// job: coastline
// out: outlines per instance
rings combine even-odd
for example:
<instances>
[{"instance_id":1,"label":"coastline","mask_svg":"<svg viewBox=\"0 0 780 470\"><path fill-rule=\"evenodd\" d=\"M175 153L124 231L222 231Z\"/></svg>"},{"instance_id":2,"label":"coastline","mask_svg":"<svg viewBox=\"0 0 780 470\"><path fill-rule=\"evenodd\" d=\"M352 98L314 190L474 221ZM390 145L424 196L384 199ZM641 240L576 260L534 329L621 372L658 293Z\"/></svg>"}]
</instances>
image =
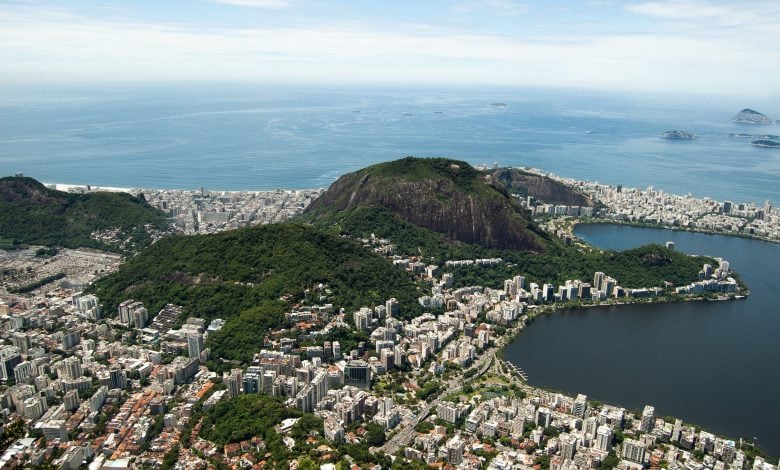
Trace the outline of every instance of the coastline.
<instances>
[{"instance_id":1,"label":"coastline","mask_svg":"<svg viewBox=\"0 0 780 470\"><path fill-rule=\"evenodd\" d=\"M506 348L517 340L530 324L534 322L538 315L552 315L566 309L583 310L594 307L600 307L626 305L651 302L631 301L626 302L605 303L582 305L572 305L568 303L546 305L542 308L536 309L520 318L517 324L507 329L506 333L500 336L495 355L497 359L511 364L515 367L522 370L522 366L514 362L506 356ZM507 373L512 382L516 382L537 394L548 393L556 393L572 398L572 392L536 385L532 384L530 380L524 380L512 373ZM770 460L774 460L778 457L769 454L760 444L746 442L740 438L734 441L749 446L758 454ZM600 404L624 409L628 412L636 412L619 404L604 402L597 397L588 396L590 402L596 401ZM660 303L673 303L677 301L704 301L709 299L699 297L685 299L664 301ZM682 420L683 425L694 426L708 432L708 428L693 422ZM714 432L711 434L727 439L731 439L726 434ZM678 418L675 416L666 416L663 418ZM581 392L573 392L575 395Z\"/></svg>"},{"instance_id":2,"label":"coastline","mask_svg":"<svg viewBox=\"0 0 780 470\"><path fill-rule=\"evenodd\" d=\"M576 225L599 224L607 224L631 226L636 227L664 229L674 231L680 231L749 239L762 241L776 245L780 245L780 240L751 234L737 233L730 231L720 231L703 229L692 227L684 227L658 223L617 220L594 215L593 217L587 218L578 217L571 219L571 226L572 236ZM93 192L122 192L130 194L144 191L193 193L201 189L177 189L155 188L127 187L102 186L83 184L41 182L48 187L53 187L57 190L67 192L82 192L86 191ZM237 190L203 189L207 192L226 194L285 192L297 192L320 191L325 188L311 188L293 189L280 187L273 189L247 189Z\"/></svg>"},{"instance_id":3,"label":"coastline","mask_svg":"<svg viewBox=\"0 0 780 470\"><path fill-rule=\"evenodd\" d=\"M324 188L300 188L294 189L290 188L254 189L228 190L199 188L189 189L154 188L150 187L125 187L103 186L88 184L54 183L40 181L45 186L59 191L68 192L122 192L131 194L133 193L146 191L191 193L201 191L228 194L255 193L265 193L283 191L297 192L316 191L324 190Z\"/></svg>"},{"instance_id":4,"label":"coastline","mask_svg":"<svg viewBox=\"0 0 780 470\"><path fill-rule=\"evenodd\" d=\"M681 227L662 224L655 224L644 222L637 222L613 220L601 217L595 217L587 219L576 218L571 221L572 232L577 225L599 224L612 225L619 225L643 228L651 228L668 230L673 231L680 231L710 235L716 235L754 240L766 242L775 245L780 245L780 240L773 239L749 234L738 233L723 231L717 231L687 227Z\"/></svg>"},{"instance_id":5,"label":"coastline","mask_svg":"<svg viewBox=\"0 0 780 470\"><path fill-rule=\"evenodd\" d=\"M72 184L62 183L40 182L46 187L65 192L83 191L98 192L122 192L129 193L132 191L137 191L137 188L118 187L106 186L96 186L88 184Z\"/></svg>"}]
</instances>

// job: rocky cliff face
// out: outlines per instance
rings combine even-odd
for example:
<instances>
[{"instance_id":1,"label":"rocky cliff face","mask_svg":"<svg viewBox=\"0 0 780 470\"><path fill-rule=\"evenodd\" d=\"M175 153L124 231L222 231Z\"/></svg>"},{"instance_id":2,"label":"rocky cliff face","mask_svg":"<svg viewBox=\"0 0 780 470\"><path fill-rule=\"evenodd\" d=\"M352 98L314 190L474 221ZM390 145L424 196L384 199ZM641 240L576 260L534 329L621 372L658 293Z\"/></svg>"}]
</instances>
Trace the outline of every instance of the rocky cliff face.
<instances>
[{"instance_id":1,"label":"rocky cliff face","mask_svg":"<svg viewBox=\"0 0 780 470\"><path fill-rule=\"evenodd\" d=\"M442 159L407 158L399 161L376 165L341 177L307 209L307 213L314 214L332 211L341 211L362 207L375 207L389 210L406 221L443 234L450 239L479 245L490 248L538 251L543 250L544 242L539 235L539 230L524 210L500 185L493 185L491 177L478 172L465 162Z\"/></svg>"},{"instance_id":2,"label":"rocky cliff face","mask_svg":"<svg viewBox=\"0 0 780 470\"><path fill-rule=\"evenodd\" d=\"M741 111L735 115L732 119L733 122L744 124L754 124L767 125L772 124L772 120L768 117L761 113L751 109L747 108Z\"/></svg>"},{"instance_id":3,"label":"rocky cliff face","mask_svg":"<svg viewBox=\"0 0 780 470\"><path fill-rule=\"evenodd\" d=\"M523 197L532 196L538 201L555 204L592 207L593 203L587 195L552 179L515 169L505 169L497 169L493 174L493 178L511 192Z\"/></svg>"}]
</instances>

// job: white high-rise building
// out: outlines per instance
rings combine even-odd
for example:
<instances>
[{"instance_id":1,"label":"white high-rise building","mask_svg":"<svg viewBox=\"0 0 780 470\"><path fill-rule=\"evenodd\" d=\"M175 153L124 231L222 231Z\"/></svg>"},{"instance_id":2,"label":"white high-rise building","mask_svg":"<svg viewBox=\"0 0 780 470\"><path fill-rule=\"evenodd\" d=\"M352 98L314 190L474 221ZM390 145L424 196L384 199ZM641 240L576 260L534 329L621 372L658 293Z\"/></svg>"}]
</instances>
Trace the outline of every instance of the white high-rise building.
<instances>
[{"instance_id":1,"label":"white high-rise building","mask_svg":"<svg viewBox=\"0 0 780 470\"><path fill-rule=\"evenodd\" d=\"M76 379L81 377L83 373L81 363L78 357L73 356L65 359L61 362L60 371L59 377L69 379Z\"/></svg>"},{"instance_id":2,"label":"white high-rise building","mask_svg":"<svg viewBox=\"0 0 780 470\"><path fill-rule=\"evenodd\" d=\"M538 284L536 283L531 283L530 285L530 289L531 297L535 300L540 300L541 298L541 291Z\"/></svg>"},{"instance_id":3,"label":"white high-rise building","mask_svg":"<svg viewBox=\"0 0 780 470\"><path fill-rule=\"evenodd\" d=\"M552 284L544 283L546 284L543 284L542 292L542 296L545 301L552 301L554 298L555 286Z\"/></svg>"},{"instance_id":4,"label":"white high-rise building","mask_svg":"<svg viewBox=\"0 0 780 470\"><path fill-rule=\"evenodd\" d=\"M447 462L453 465L459 465L463 459L463 455L465 444L457 435L446 444L447 454Z\"/></svg>"},{"instance_id":5,"label":"white high-rise building","mask_svg":"<svg viewBox=\"0 0 780 470\"><path fill-rule=\"evenodd\" d=\"M640 430L647 433L652 431L654 427L654 423L655 419L654 414L654 406L646 405L642 413L641 419Z\"/></svg>"},{"instance_id":6,"label":"white high-rise building","mask_svg":"<svg viewBox=\"0 0 780 470\"><path fill-rule=\"evenodd\" d=\"M588 417L583 422L583 431L585 439L585 445L590 446L596 436L598 427L599 426L597 417Z\"/></svg>"},{"instance_id":7,"label":"white high-rise building","mask_svg":"<svg viewBox=\"0 0 780 470\"><path fill-rule=\"evenodd\" d=\"M227 392L229 398L233 398L239 395L240 391L240 387L239 376L231 373L224 373L223 376L223 381L225 384Z\"/></svg>"},{"instance_id":8,"label":"white high-rise building","mask_svg":"<svg viewBox=\"0 0 780 470\"><path fill-rule=\"evenodd\" d=\"M77 409L80 405L80 401L78 393L78 390L74 389L65 393L63 400L65 410L69 411L73 411Z\"/></svg>"},{"instance_id":9,"label":"white high-rise building","mask_svg":"<svg viewBox=\"0 0 780 470\"><path fill-rule=\"evenodd\" d=\"M572 414L579 418L584 419L585 414L587 407L587 396L582 394L578 394L574 402L572 410Z\"/></svg>"},{"instance_id":10,"label":"white high-rise building","mask_svg":"<svg viewBox=\"0 0 780 470\"><path fill-rule=\"evenodd\" d=\"M537 425L542 427L546 427L550 425L551 417L551 411L548 407L540 406L536 412L535 421Z\"/></svg>"},{"instance_id":11,"label":"white high-rise building","mask_svg":"<svg viewBox=\"0 0 780 470\"><path fill-rule=\"evenodd\" d=\"M357 330L361 331L368 330L371 323L372 313L370 309L366 308L361 308L359 311L354 313L354 322Z\"/></svg>"},{"instance_id":12,"label":"white high-rise building","mask_svg":"<svg viewBox=\"0 0 780 470\"><path fill-rule=\"evenodd\" d=\"M643 443L629 439L625 439L622 445L622 458L629 461L641 464L643 462L645 454L645 447Z\"/></svg>"},{"instance_id":13,"label":"white high-rise building","mask_svg":"<svg viewBox=\"0 0 780 470\"><path fill-rule=\"evenodd\" d=\"M676 419L674 424L671 438L671 442L675 444L679 442L681 437L682 429L682 422L680 419Z\"/></svg>"},{"instance_id":14,"label":"white high-rise building","mask_svg":"<svg viewBox=\"0 0 780 470\"><path fill-rule=\"evenodd\" d=\"M612 428L606 425L602 425L598 427L596 435L596 449L603 451L609 451L612 443L612 439L613 433Z\"/></svg>"},{"instance_id":15,"label":"white high-rise building","mask_svg":"<svg viewBox=\"0 0 780 470\"><path fill-rule=\"evenodd\" d=\"M394 298L390 298L392 299L387 300L385 304L386 315L389 317L393 317L399 315L400 311L400 303Z\"/></svg>"},{"instance_id":16,"label":"white high-rise building","mask_svg":"<svg viewBox=\"0 0 780 470\"><path fill-rule=\"evenodd\" d=\"M32 381L33 375L33 369L31 361L25 361L18 364L14 369L14 378L17 384L27 383Z\"/></svg>"},{"instance_id":17,"label":"white high-rise building","mask_svg":"<svg viewBox=\"0 0 780 470\"><path fill-rule=\"evenodd\" d=\"M597 290L600 291L602 290L602 284L605 274L602 272L595 272L594 277L593 287Z\"/></svg>"},{"instance_id":18,"label":"white high-rise building","mask_svg":"<svg viewBox=\"0 0 780 470\"><path fill-rule=\"evenodd\" d=\"M559 440L561 453L561 457L565 460L573 460L576 451L577 445L577 438L570 434L566 433L563 433L558 436Z\"/></svg>"},{"instance_id":19,"label":"white high-rise building","mask_svg":"<svg viewBox=\"0 0 780 470\"><path fill-rule=\"evenodd\" d=\"M197 333L192 333L187 336L188 348L189 358L199 358L202 351L204 347L203 336Z\"/></svg>"}]
</instances>

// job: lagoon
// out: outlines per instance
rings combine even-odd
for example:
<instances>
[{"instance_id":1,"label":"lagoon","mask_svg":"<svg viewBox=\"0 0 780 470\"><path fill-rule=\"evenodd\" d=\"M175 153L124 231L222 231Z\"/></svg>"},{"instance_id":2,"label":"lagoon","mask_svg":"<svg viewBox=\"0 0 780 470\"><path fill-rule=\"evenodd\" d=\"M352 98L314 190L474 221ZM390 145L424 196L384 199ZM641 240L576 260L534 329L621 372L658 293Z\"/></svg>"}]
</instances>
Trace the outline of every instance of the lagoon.
<instances>
[{"instance_id":1,"label":"lagoon","mask_svg":"<svg viewBox=\"0 0 780 470\"><path fill-rule=\"evenodd\" d=\"M780 455L780 403L778 396L780 356L780 282L780 245L755 240L681 231L602 224L578 225L575 234L599 248L621 250L646 244L674 241L678 250L688 253L725 257L750 289L751 295L744 301L698 302L612 306L565 310L537 318L506 350L505 357L528 373L531 384L563 391L569 394L584 393L590 398L640 411L645 404L654 405L658 415L672 415L717 433L735 438L753 439L772 455Z\"/></svg>"}]
</instances>

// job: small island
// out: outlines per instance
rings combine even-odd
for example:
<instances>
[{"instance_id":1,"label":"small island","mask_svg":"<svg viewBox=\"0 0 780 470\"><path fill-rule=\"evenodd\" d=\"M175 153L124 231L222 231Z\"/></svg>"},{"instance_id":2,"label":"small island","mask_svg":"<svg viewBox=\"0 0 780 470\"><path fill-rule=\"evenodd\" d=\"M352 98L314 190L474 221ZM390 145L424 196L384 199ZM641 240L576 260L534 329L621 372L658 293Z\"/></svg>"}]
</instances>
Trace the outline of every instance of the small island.
<instances>
[{"instance_id":1,"label":"small island","mask_svg":"<svg viewBox=\"0 0 780 470\"><path fill-rule=\"evenodd\" d=\"M743 124L768 125L772 124L773 120L761 113L752 109L745 108L734 116L732 119L732 122Z\"/></svg>"},{"instance_id":2,"label":"small island","mask_svg":"<svg viewBox=\"0 0 780 470\"><path fill-rule=\"evenodd\" d=\"M770 140L756 140L751 142L752 147L753 146L765 148L780 148L780 142L778 142Z\"/></svg>"},{"instance_id":3,"label":"small island","mask_svg":"<svg viewBox=\"0 0 780 470\"><path fill-rule=\"evenodd\" d=\"M660 137L669 140L690 140L694 139L694 135L684 131L678 130L670 130L662 133Z\"/></svg>"},{"instance_id":4,"label":"small island","mask_svg":"<svg viewBox=\"0 0 780 470\"><path fill-rule=\"evenodd\" d=\"M500 108L504 108L508 106L507 104L500 102L494 102L496 103L492 103L489 105L495 107Z\"/></svg>"},{"instance_id":5,"label":"small island","mask_svg":"<svg viewBox=\"0 0 780 470\"><path fill-rule=\"evenodd\" d=\"M780 136L774 135L755 135L742 133L732 134L734 133L730 134L729 133L729 137L740 138L764 139L780 139Z\"/></svg>"}]
</instances>

